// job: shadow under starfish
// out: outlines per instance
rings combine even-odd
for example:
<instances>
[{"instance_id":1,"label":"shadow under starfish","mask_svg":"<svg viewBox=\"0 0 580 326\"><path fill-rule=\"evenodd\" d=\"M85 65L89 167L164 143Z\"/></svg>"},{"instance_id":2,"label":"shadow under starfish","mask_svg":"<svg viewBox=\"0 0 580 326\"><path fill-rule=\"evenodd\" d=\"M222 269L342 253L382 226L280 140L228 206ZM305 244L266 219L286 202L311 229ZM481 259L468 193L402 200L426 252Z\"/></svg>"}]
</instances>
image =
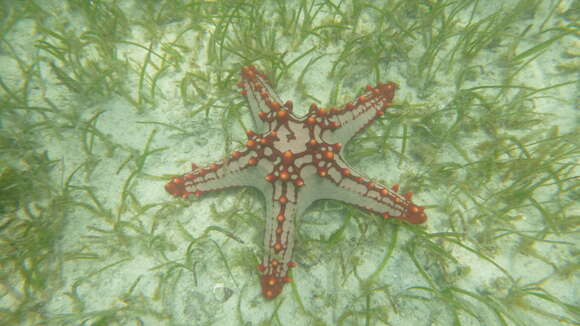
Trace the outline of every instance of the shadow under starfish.
<instances>
[{"instance_id":1,"label":"shadow under starfish","mask_svg":"<svg viewBox=\"0 0 580 326\"><path fill-rule=\"evenodd\" d=\"M264 244L265 250L263 261L258 267L262 274L261 281L262 293L266 299L273 299L281 293L284 285L292 281L287 272L296 265L292 260L294 241L294 218L302 213L315 201L321 199L333 199L357 206L367 211L380 214L385 218L396 218L415 224L425 223L427 217L423 208L412 203L412 193L398 194L399 185L395 185L390 188L380 185L353 171L341 157L341 152L347 142L384 112L392 102L397 86L394 82L380 83L375 87L367 86L366 91L353 102L346 103L342 108L323 109L312 104L307 115L299 119L293 113L293 103L289 100L282 105L279 97L268 82L265 75L252 66L246 66L241 69L241 80L238 84L249 105L260 132L246 131L248 139L244 151L234 151L230 157L202 168L192 164L192 171L172 179L164 188L173 196L186 198L191 195L200 196L204 193L234 187L250 186L259 189L266 199L266 228Z\"/></svg>"}]
</instances>

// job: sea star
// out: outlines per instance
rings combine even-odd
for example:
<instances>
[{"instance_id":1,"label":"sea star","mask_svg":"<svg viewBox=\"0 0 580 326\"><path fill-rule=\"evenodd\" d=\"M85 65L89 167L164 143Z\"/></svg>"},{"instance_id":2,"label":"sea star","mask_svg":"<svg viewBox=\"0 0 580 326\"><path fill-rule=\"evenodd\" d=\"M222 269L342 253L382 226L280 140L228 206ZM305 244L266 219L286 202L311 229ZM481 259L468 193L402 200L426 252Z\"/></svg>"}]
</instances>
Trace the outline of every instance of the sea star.
<instances>
[{"instance_id":1,"label":"sea star","mask_svg":"<svg viewBox=\"0 0 580 326\"><path fill-rule=\"evenodd\" d=\"M199 196L205 193L231 187L250 186L259 189L264 195L266 202L266 212L265 251L262 264L258 265L261 276L262 295L267 299L272 299L280 294L285 284L292 281L287 272L297 264L291 260L294 244L294 218L305 211L314 201L321 199L332 199L354 205L371 212L380 214L385 218L396 218L415 224L424 223L427 218L423 207L415 205L411 200L412 193L398 194L399 185L388 188L369 180L351 169L341 156L341 152L347 142L379 116L383 115L385 109L391 104L397 86L394 82L380 83L375 87L367 86L366 91L353 102L346 103L341 109L335 108L323 109L312 103L308 114L300 119L293 114L293 103L289 101L282 105L279 97L268 82L266 76L253 66L246 66L241 69L241 80L238 85L248 102L259 133L248 129L246 147L243 151L234 151L230 157L202 168L192 164L192 171L172 179L165 188L171 195L186 198L192 194Z\"/></svg>"}]
</instances>

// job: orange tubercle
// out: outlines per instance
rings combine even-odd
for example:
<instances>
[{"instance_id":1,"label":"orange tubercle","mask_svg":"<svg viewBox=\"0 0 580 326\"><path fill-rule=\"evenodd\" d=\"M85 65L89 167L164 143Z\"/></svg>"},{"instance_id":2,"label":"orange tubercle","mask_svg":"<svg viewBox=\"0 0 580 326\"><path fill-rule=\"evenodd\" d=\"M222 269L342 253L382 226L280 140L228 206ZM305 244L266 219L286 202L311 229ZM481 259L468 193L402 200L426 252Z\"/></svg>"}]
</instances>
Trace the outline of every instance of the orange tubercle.
<instances>
[{"instance_id":1,"label":"orange tubercle","mask_svg":"<svg viewBox=\"0 0 580 326\"><path fill-rule=\"evenodd\" d=\"M401 217L398 217L412 224L421 224L427 221L427 216L424 211L424 207L418 206L413 204L412 203Z\"/></svg>"},{"instance_id":2,"label":"orange tubercle","mask_svg":"<svg viewBox=\"0 0 580 326\"><path fill-rule=\"evenodd\" d=\"M182 197L186 192L183 178L174 178L174 179L165 185L165 190L170 194L176 197Z\"/></svg>"},{"instance_id":3,"label":"orange tubercle","mask_svg":"<svg viewBox=\"0 0 580 326\"><path fill-rule=\"evenodd\" d=\"M270 275L263 275L261 278L262 293L265 299L271 300L278 296L282 291L284 284L285 284L281 278Z\"/></svg>"}]
</instances>

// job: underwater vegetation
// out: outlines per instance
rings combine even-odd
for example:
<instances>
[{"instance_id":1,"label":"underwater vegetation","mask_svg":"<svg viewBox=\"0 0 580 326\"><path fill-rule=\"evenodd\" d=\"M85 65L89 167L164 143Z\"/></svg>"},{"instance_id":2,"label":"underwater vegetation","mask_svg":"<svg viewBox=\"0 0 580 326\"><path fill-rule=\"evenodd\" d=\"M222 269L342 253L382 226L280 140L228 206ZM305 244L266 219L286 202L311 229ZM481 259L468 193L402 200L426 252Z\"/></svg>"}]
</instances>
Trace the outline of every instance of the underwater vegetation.
<instances>
[{"instance_id":1,"label":"underwater vegetation","mask_svg":"<svg viewBox=\"0 0 580 326\"><path fill-rule=\"evenodd\" d=\"M578 2L565 0L459 1L443 0L343 1L321 0L160 1L30 0L0 2L0 325L566 325L580 324L579 284L580 158L578 119L580 10ZM251 64L261 67L284 98L297 99L293 106L304 113L311 103L330 108L358 95L361 86L391 79L401 85L391 109L345 147L348 162L386 184L401 183L426 205L430 220L422 226L387 220L338 202L320 201L296 224L295 279L275 301L262 300L258 283L264 225L262 199L252 188L228 190L201 200L170 199L163 189L168 171L180 172L192 160L209 163L241 147L253 121L236 87L239 68Z\"/></svg>"}]
</instances>

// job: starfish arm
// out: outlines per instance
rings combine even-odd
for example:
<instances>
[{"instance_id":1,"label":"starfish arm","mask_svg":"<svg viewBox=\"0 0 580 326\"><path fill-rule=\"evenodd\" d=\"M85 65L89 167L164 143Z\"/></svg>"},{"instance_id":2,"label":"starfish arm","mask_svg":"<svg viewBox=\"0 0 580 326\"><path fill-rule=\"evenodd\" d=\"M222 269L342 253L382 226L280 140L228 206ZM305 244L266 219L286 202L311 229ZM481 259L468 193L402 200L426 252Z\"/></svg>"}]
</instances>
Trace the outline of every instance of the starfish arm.
<instances>
[{"instance_id":1,"label":"starfish arm","mask_svg":"<svg viewBox=\"0 0 580 326\"><path fill-rule=\"evenodd\" d=\"M284 285L292 281L288 273L291 268L296 266L292 259L294 244L295 231L294 219L298 212L298 187L290 182L274 181L268 191L264 192L266 199L266 227L264 241L264 246L265 250L262 263L257 268L262 272L261 279L262 293L266 299L273 299L281 293Z\"/></svg>"},{"instance_id":2,"label":"starfish arm","mask_svg":"<svg viewBox=\"0 0 580 326\"><path fill-rule=\"evenodd\" d=\"M376 88L368 85L364 94L358 97L356 101L347 103L342 109L331 109L328 115L328 130L325 130L324 137L329 142L346 144L352 137L365 128L379 116L383 114L385 109L391 104L398 86L392 82L384 83L379 83Z\"/></svg>"},{"instance_id":3,"label":"starfish arm","mask_svg":"<svg viewBox=\"0 0 580 326\"><path fill-rule=\"evenodd\" d=\"M384 186L373 182L348 168L346 163L342 159L337 158L332 167L328 169L326 178L320 179L320 183L318 192L324 198L336 200L357 206L374 213L380 214L385 218L394 218L406 221L413 224L422 224L428 219L424 211L424 207L418 206L412 202L412 193L410 192L400 195L398 192L399 185L395 185L390 188Z\"/></svg>"},{"instance_id":4,"label":"starfish arm","mask_svg":"<svg viewBox=\"0 0 580 326\"><path fill-rule=\"evenodd\" d=\"M241 81L237 84L240 89L241 94L247 99L253 119L256 125L256 132L262 132L271 129L271 125L276 113L281 108L281 101L279 97L268 81L266 75L260 72L253 66L247 66L242 68L241 73Z\"/></svg>"},{"instance_id":5,"label":"starfish arm","mask_svg":"<svg viewBox=\"0 0 580 326\"><path fill-rule=\"evenodd\" d=\"M262 175L261 167L257 165L251 151L233 152L231 156L223 161L210 164L209 166L200 168L193 164L191 172L175 177L165 185L165 190L174 196L186 198L192 194L199 196L205 193L233 187L252 186L261 189L267 186L267 182L261 178L256 178L257 175Z\"/></svg>"}]
</instances>

